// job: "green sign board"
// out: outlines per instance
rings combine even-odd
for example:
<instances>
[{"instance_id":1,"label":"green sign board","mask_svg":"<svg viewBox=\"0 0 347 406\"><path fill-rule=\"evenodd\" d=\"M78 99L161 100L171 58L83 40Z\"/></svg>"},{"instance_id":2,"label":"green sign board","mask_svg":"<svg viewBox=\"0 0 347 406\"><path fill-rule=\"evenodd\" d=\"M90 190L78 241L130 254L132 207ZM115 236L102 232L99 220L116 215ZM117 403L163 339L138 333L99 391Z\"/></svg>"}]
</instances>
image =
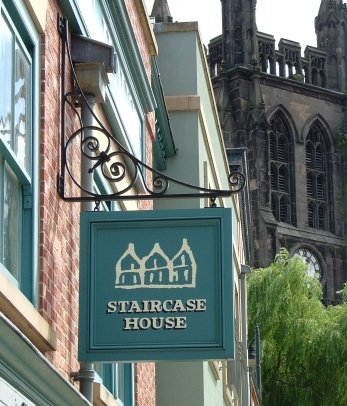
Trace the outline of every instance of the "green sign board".
<instances>
[{"instance_id":1,"label":"green sign board","mask_svg":"<svg viewBox=\"0 0 347 406\"><path fill-rule=\"evenodd\" d=\"M80 361L115 361L221 359L234 358L232 251L230 209L210 208L211 209L122 212L81 212L79 357Z\"/></svg>"}]
</instances>

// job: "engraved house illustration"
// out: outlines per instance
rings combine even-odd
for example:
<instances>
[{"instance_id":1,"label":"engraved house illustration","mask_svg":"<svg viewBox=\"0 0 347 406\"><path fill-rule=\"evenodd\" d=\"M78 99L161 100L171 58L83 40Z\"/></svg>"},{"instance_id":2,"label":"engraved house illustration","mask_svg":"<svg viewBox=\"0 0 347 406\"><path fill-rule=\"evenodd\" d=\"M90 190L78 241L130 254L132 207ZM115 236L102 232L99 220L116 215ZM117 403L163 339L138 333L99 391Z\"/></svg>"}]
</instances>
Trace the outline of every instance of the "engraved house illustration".
<instances>
[{"instance_id":1,"label":"engraved house illustration","mask_svg":"<svg viewBox=\"0 0 347 406\"><path fill-rule=\"evenodd\" d=\"M120 258L116 266L116 285L123 286L135 286L141 284L141 262L140 258L136 255L134 245L135 244L129 243L128 248ZM121 266L121 271L117 271L118 266Z\"/></svg>"},{"instance_id":2,"label":"engraved house illustration","mask_svg":"<svg viewBox=\"0 0 347 406\"><path fill-rule=\"evenodd\" d=\"M196 265L194 257L192 252L188 244L186 239L183 239L183 243L180 250L172 260L173 270L173 276L172 283L180 285L192 284L194 279L195 282Z\"/></svg>"},{"instance_id":3,"label":"engraved house illustration","mask_svg":"<svg viewBox=\"0 0 347 406\"><path fill-rule=\"evenodd\" d=\"M159 243L155 243L149 254L143 258L139 258L135 251L135 245L130 242L127 249L118 260L116 264L116 276L115 287L124 289L145 288L171 288L196 287L196 281L197 265L192 251L188 243L188 240L184 238L180 249L174 257L170 259L161 248Z\"/></svg>"},{"instance_id":4,"label":"engraved house illustration","mask_svg":"<svg viewBox=\"0 0 347 406\"><path fill-rule=\"evenodd\" d=\"M170 259L165 255L160 246L159 243L156 243L153 248L151 252L148 256L144 258L144 269L145 267L144 276L144 285L156 285L161 284L168 285L170 282Z\"/></svg>"}]
</instances>

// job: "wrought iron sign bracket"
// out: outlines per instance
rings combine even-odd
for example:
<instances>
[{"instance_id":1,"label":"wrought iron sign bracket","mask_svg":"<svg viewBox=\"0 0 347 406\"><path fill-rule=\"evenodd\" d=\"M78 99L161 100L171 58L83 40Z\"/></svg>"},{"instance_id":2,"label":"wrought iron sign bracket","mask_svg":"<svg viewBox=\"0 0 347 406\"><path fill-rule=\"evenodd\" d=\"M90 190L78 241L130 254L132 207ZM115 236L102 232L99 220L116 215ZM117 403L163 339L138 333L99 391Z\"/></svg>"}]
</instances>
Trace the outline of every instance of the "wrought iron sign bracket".
<instances>
[{"instance_id":1,"label":"wrought iron sign bracket","mask_svg":"<svg viewBox=\"0 0 347 406\"><path fill-rule=\"evenodd\" d=\"M175 179L160 172L143 162L135 156L117 140L115 136L108 131L94 112L79 84L70 50L67 18L58 16L58 28L61 39L61 87L60 172L58 176L58 193L64 201L78 202L95 201L97 207L101 201L134 200L148 200L166 198L209 198L213 208L218 197L229 197L233 194L240 192L246 183L245 175L240 171L230 172L229 177L229 183L230 189L224 190L204 188ZM82 104L86 107L93 118L93 126L84 126L79 109ZM67 90L67 77L71 78L72 74L73 92ZM74 121L78 123L78 129L74 131L66 131ZM95 188L95 179L99 179L99 184L107 186ZM81 161L84 162L85 173L81 173ZM69 63L67 70L66 63L67 59Z\"/></svg>"}]
</instances>

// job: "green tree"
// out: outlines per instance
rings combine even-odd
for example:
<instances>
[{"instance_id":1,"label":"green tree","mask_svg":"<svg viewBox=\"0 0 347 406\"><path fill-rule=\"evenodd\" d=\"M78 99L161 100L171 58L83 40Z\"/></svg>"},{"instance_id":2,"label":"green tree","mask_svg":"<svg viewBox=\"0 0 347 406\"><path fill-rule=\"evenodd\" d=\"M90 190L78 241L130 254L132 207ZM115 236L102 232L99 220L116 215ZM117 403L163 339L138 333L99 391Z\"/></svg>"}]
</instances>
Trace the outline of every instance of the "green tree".
<instances>
[{"instance_id":1,"label":"green tree","mask_svg":"<svg viewBox=\"0 0 347 406\"><path fill-rule=\"evenodd\" d=\"M290 258L286 249L281 249L274 263L267 268L252 271L248 278L248 291L249 328L252 333L256 324L260 327L262 350L262 389L264 406L338 406L347 405L347 287L342 293L344 301L341 305L325 307L322 303L322 290L319 281L307 274L305 264L298 255Z\"/></svg>"}]
</instances>

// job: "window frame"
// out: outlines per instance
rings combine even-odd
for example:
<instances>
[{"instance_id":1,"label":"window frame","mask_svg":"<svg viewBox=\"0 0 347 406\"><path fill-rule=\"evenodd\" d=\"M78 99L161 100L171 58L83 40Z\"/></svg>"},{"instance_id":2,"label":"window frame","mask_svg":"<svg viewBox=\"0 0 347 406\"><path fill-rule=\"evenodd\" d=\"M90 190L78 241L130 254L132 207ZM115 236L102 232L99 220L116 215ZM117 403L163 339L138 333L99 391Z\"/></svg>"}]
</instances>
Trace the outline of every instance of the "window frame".
<instances>
[{"instance_id":1,"label":"window frame","mask_svg":"<svg viewBox=\"0 0 347 406\"><path fill-rule=\"evenodd\" d=\"M270 126L268 134L269 157L270 197L270 201L271 209L276 221L294 225L296 224L295 199L294 176L295 176L293 168L294 164L294 149L291 140L291 131L287 120L281 111L277 111L270 119ZM278 146L282 138L284 144L283 157L279 155L280 150ZM287 174L287 181L282 188L283 181L286 177L281 176L285 173Z\"/></svg>"},{"instance_id":2,"label":"window frame","mask_svg":"<svg viewBox=\"0 0 347 406\"><path fill-rule=\"evenodd\" d=\"M117 401L120 406L134 406L134 384L135 380L133 363L127 363L116 362L112 363L94 363L95 377L95 382L101 383Z\"/></svg>"},{"instance_id":3,"label":"window frame","mask_svg":"<svg viewBox=\"0 0 347 406\"><path fill-rule=\"evenodd\" d=\"M114 59L115 63L114 72L108 74L110 82L106 90L106 100L104 107L113 131L116 135L117 139L137 158L144 162L146 161L145 131L146 131L145 112L146 106L138 93L138 89L135 82L138 76L133 74L135 62L127 60L126 48L130 46L124 44L125 39L121 36L121 30L117 28L115 19L112 15L107 0L102 0L97 3L94 2L84 9L79 0L73 0L79 14L83 34L113 46L115 51ZM94 25L92 26L86 22L91 14L94 16ZM138 124L136 129L134 129L135 115L138 120ZM125 7L120 5L116 7Z\"/></svg>"},{"instance_id":4,"label":"window frame","mask_svg":"<svg viewBox=\"0 0 347 406\"><path fill-rule=\"evenodd\" d=\"M39 150L38 146L39 118L39 108L40 92L39 88L40 66L40 37L23 0L0 0L0 11L6 20L27 57L30 55L31 69L31 92L29 100L30 130L30 150L28 151L30 163L28 170L18 163L17 157L12 149L4 139L0 138L0 151L1 159L7 162L13 172L21 187L21 210L20 273L17 281L8 270L5 270L1 262L0 272L3 272L10 282L20 289L25 296L38 308L38 209L39 205L38 196L38 174Z\"/></svg>"},{"instance_id":5,"label":"window frame","mask_svg":"<svg viewBox=\"0 0 347 406\"><path fill-rule=\"evenodd\" d=\"M331 227L333 223L331 216L333 214L329 211L329 207L332 201L331 194L329 187L332 172L331 169L331 164L329 160L329 150L330 146L323 128L319 122L315 121L310 126L305 139L306 182L307 198L307 223L310 228L332 232Z\"/></svg>"}]
</instances>

